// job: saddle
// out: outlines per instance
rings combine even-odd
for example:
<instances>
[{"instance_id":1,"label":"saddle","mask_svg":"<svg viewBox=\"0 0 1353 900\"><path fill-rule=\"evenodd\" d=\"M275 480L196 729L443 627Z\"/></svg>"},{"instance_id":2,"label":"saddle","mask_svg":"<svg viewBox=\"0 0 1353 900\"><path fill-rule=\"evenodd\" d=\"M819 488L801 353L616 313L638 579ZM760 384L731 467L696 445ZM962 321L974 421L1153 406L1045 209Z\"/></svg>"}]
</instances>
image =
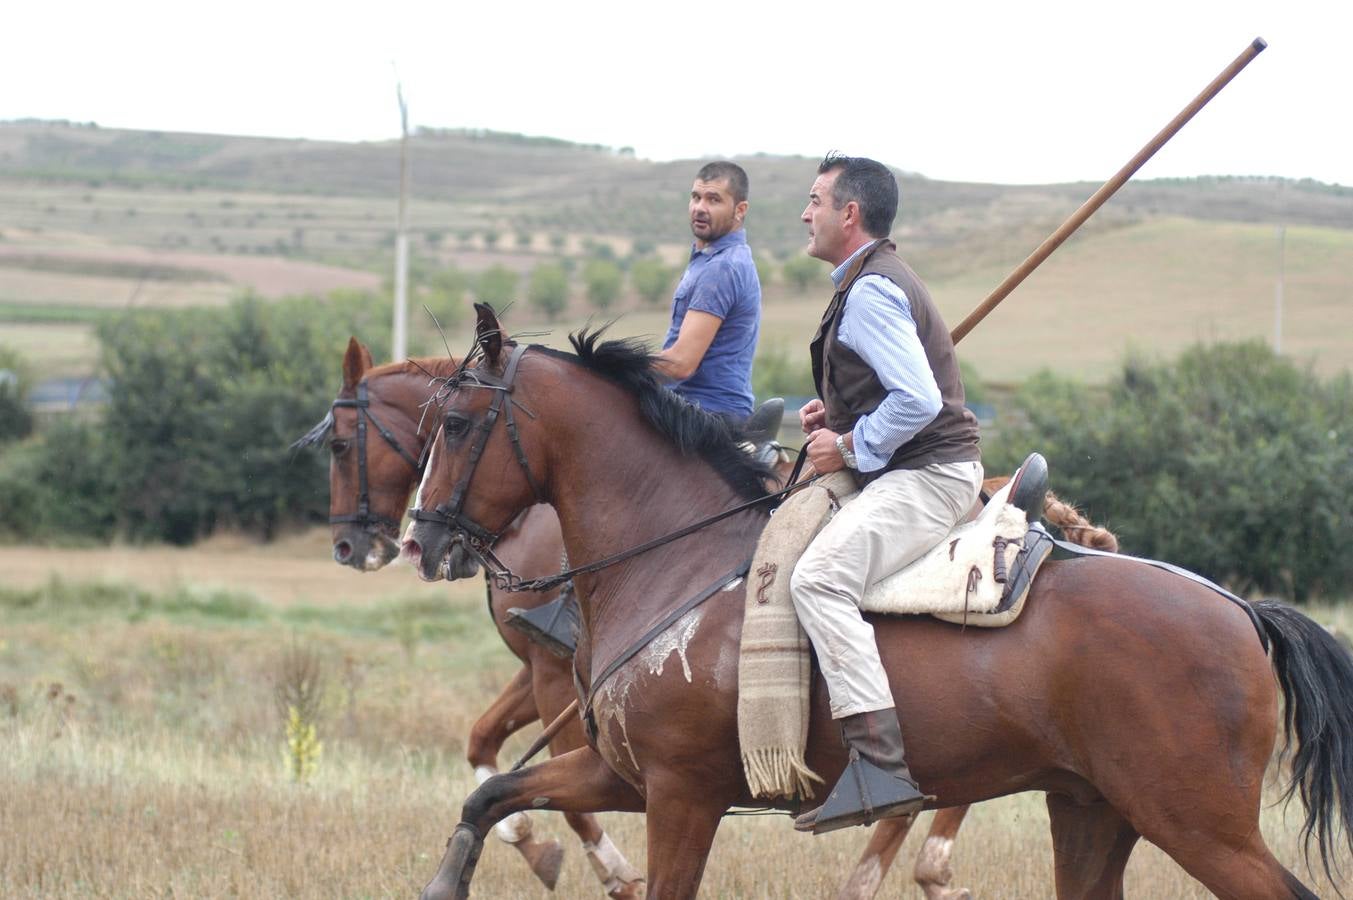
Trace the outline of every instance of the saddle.
<instances>
[{"instance_id":1,"label":"saddle","mask_svg":"<svg viewBox=\"0 0 1353 900\"><path fill-rule=\"evenodd\" d=\"M939 545L901 570L882 579L867 590L860 607L866 611L888 614L927 614L958 624L991 627L1006 626L1019 615L1036 571L1053 550L1053 540L1039 522L1047 489L1048 471L1045 459L1035 452L1027 458L1009 482L990 499L974 518L955 527Z\"/></svg>"}]
</instances>

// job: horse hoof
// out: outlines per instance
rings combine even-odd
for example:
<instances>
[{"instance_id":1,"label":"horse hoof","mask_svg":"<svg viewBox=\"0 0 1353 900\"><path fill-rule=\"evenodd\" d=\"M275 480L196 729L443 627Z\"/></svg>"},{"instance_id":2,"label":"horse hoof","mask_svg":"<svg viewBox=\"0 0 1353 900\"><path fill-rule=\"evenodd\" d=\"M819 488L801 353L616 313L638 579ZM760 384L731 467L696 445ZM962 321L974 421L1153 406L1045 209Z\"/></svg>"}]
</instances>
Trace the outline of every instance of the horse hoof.
<instances>
[{"instance_id":1,"label":"horse hoof","mask_svg":"<svg viewBox=\"0 0 1353 900\"><path fill-rule=\"evenodd\" d=\"M615 900L643 900L646 896L646 882L643 878L632 881L622 882L608 892L607 896Z\"/></svg>"},{"instance_id":2,"label":"horse hoof","mask_svg":"<svg viewBox=\"0 0 1353 900\"><path fill-rule=\"evenodd\" d=\"M973 900L973 895L968 889L964 888L950 889L937 886L926 886L924 889L927 900Z\"/></svg>"},{"instance_id":3,"label":"horse hoof","mask_svg":"<svg viewBox=\"0 0 1353 900\"><path fill-rule=\"evenodd\" d=\"M565 852L563 846L556 840L534 842L531 846L521 848L521 852L535 875L547 889L554 890L560 873Z\"/></svg>"},{"instance_id":4,"label":"horse hoof","mask_svg":"<svg viewBox=\"0 0 1353 900\"><path fill-rule=\"evenodd\" d=\"M420 900L466 900L469 896L469 886L482 846L482 840L471 827L461 823L447 842L447 847L437 873L420 894Z\"/></svg>"}]
</instances>

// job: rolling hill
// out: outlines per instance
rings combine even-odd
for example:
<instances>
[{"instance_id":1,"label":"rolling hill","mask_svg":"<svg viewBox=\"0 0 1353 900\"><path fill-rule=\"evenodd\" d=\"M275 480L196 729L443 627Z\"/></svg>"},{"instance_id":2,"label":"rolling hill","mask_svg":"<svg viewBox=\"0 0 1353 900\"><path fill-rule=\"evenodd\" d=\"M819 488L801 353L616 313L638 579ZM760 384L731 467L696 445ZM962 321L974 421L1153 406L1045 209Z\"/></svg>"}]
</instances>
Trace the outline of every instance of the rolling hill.
<instances>
[{"instance_id":1,"label":"rolling hill","mask_svg":"<svg viewBox=\"0 0 1353 900\"><path fill-rule=\"evenodd\" d=\"M44 373L77 373L90 367L89 323L102 309L221 302L244 287L268 296L348 288L379 291L391 267L399 149L397 142L346 143L119 130L52 122L0 122L0 340L36 357ZM1283 349L1328 373L1353 367L1353 189L1309 181L1204 177L1130 183L964 344L964 353L986 377L1012 381L1043 365L1094 379L1109 373L1128 347L1166 354L1192 341L1274 336L1278 268L1283 268ZM412 242L425 271L449 264L472 271L497 263L523 273L549 259L656 252L677 265L689 240L684 198L698 161L652 162L609 148L485 132L423 131L410 140ZM894 235L906 256L928 281L951 323L962 316L1098 186L1091 184L1019 186L941 182L899 170L904 203ZM801 252L804 233L798 217L817 162L811 158L758 155L740 159L753 182L748 232L760 255L779 262ZM806 340L822 303L821 290L799 296L777 276L766 285L766 339L794 347ZM666 315L626 297L620 331L660 335ZM587 317L586 302L577 296L559 333Z\"/></svg>"}]
</instances>

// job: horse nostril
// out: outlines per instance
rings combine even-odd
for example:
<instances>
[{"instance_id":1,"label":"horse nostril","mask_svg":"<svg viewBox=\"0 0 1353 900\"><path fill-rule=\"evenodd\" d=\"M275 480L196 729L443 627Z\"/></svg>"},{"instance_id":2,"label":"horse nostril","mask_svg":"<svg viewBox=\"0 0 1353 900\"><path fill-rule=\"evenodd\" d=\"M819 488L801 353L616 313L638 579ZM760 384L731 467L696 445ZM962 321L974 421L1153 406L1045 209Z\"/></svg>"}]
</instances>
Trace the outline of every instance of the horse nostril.
<instances>
[{"instance_id":1,"label":"horse nostril","mask_svg":"<svg viewBox=\"0 0 1353 900\"><path fill-rule=\"evenodd\" d=\"M420 561L422 553L422 548L416 540L409 538L404 541L401 548L401 554L407 561L416 566Z\"/></svg>"},{"instance_id":2,"label":"horse nostril","mask_svg":"<svg viewBox=\"0 0 1353 900\"><path fill-rule=\"evenodd\" d=\"M334 543L333 556L336 562L341 563L345 563L351 558L353 551L352 545L347 540Z\"/></svg>"}]
</instances>

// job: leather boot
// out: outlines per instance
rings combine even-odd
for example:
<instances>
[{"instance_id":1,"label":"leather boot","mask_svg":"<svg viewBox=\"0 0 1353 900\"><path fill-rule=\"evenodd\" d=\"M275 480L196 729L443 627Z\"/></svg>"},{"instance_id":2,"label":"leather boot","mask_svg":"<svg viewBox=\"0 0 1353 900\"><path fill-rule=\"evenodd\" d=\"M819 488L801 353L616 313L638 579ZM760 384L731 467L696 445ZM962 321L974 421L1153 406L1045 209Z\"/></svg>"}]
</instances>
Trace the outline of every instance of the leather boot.
<instances>
[{"instance_id":1,"label":"leather boot","mask_svg":"<svg viewBox=\"0 0 1353 900\"><path fill-rule=\"evenodd\" d=\"M556 656L567 659L572 658L576 648L579 625L579 611L571 584L554 601L532 609L510 608L504 617L507 624L523 632L532 640L544 647Z\"/></svg>"},{"instance_id":2,"label":"leather boot","mask_svg":"<svg viewBox=\"0 0 1353 900\"><path fill-rule=\"evenodd\" d=\"M850 759L844 772L822 806L798 817L794 829L820 834L850 826L871 824L878 819L916 815L931 798L920 791L905 762L901 732L895 708L888 708L845 717L841 721L843 736L850 753Z\"/></svg>"}]
</instances>

